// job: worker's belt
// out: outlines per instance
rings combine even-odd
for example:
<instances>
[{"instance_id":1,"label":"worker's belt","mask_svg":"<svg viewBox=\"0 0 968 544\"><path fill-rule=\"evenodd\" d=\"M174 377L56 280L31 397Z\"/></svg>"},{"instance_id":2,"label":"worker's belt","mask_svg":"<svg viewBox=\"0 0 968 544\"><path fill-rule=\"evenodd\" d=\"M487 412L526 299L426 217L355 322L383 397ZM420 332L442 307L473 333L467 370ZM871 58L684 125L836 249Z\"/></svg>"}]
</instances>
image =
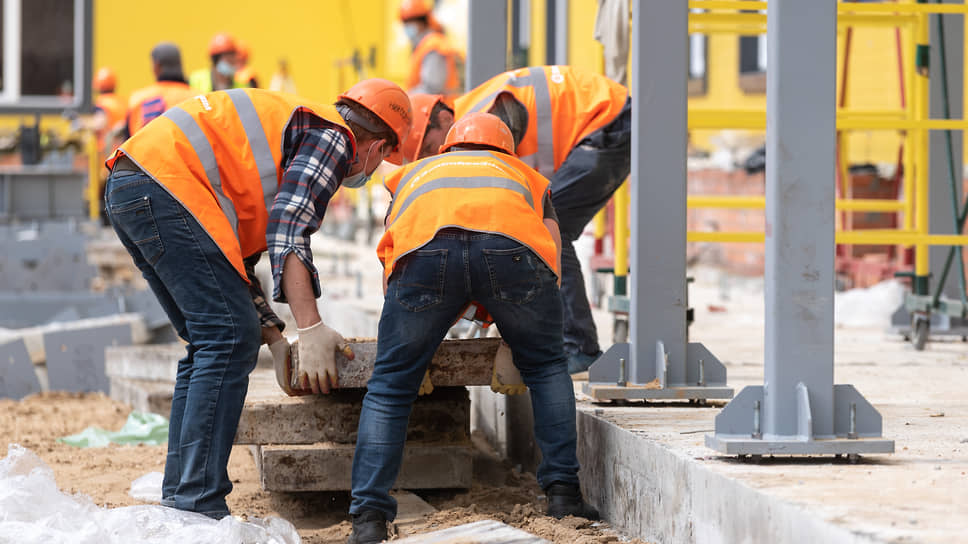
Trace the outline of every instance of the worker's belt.
<instances>
[{"instance_id":1,"label":"worker's belt","mask_svg":"<svg viewBox=\"0 0 968 544\"><path fill-rule=\"evenodd\" d=\"M125 172L143 172L143 170L136 165L133 161L126 156L122 155L115 163L113 168L111 171L112 173Z\"/></svg>"}]
</instances>

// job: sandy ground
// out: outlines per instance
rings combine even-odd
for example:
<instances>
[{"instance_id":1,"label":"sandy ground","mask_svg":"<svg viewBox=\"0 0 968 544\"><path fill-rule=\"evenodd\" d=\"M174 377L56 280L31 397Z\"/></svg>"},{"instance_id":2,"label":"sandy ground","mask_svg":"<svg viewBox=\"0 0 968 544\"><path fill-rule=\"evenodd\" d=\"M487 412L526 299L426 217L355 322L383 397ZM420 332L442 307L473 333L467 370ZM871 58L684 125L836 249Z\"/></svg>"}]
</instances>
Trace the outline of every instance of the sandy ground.
<instances>
[{"instance_id":1,"label":"sandy ground","mask_svg":"<svg viewBox=\"0 0 968 544\"><path fill-rule=\"evenodd\" d=\"M131 482L149 472L164 470L165 446L112 446L104 448L81 449L57 442L57 438L78 432L91 425L117 431L124 423L131 408L100 394L75 394L52 392L28 397L22 401L0 400L0 444L18 443L39 455L53 470L60 489L68 493L82 493L91 497L96 504L107 507L129 506L142 503L128 495ZM592 544L627 540L604 525L572 517L560 521L541 515L546 505L532 474L520 474L482 450L475 460L475 486L467 492L442 491L421 493L422 497L440 511L416 519L399 530L408 534L426 532L483 519L496 519L558 543ZM247 447L237 445L230 458L229 471L235 487L227 501L233 514L243 516L280 516L294 523L305 542L310 544L343 542L350 532L347 511L349 499L345 493L271 494L261 490L254 461Z\"/></svg>"}]
</instances>

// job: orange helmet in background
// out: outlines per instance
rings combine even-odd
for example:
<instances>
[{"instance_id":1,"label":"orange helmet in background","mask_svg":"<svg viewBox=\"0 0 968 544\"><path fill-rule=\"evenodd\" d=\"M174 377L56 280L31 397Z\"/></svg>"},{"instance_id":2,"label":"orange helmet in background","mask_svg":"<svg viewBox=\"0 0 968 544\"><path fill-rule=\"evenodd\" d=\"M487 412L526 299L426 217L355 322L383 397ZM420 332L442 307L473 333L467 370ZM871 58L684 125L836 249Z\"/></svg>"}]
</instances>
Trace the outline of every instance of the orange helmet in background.
<instances>
[{"instance_id":1,"label":"orange helmet in background","mask_svg":"<svg viewBox=\"0 0 968 544\"><path fill-rule=\"evenodd\" d=\"M116 85L116 76L113 70L108 67L102 67L96 72L93 83L94 88L99 92L103 93L108 92L114 92Z\"/></svg>"},{"instance_id":2,"label":"orange helmet in background","mask_svg":"<svg viewBox=\"0 0 968 544\"><path fill-rule=\"evenodd\" d=\"M401 3L399 12L401 21L422 17L428 17L432 14L433 8L433 0L402 0Z\"/></svg>"},{"instance_id":3,"label":"orange helmet in background","mask_svg":"<svg viewBox=\"0 0 968 544\"><path fill-rule=\"evenodd\" d=\"M393 147L395 152L406 139L412 124L412 112L411 105L408 95L396 84L388 80L379 78L372 78L358 82L337 98L357 103L376 115L393 131L397 138L397 145Z\"/></svg>"},{"instance_id":4,"label":"orange helmet in background","mask_svg":"<svg viewBox=\"0 0 968 544\"><path fill-rule=\"evenodd\" d=\"M514 141L512 133L505 123L496 116L485 112L473 112L465 115L454 124L447 134L445 142L440 148L440 152L444 153L452 147L461 144L473 144L484 145L496 148L507 154L514 155Z\"/></svg>"},{"instance_id":5,"label":"orange helmet in background","mask_svg":"<svg viewBox=\"0 0 968 544\"><path fill-rule=\"evenodd\" d=\"M237 48L235 40L227 33L219 33L214 36L210 42L208 50L209 56L213 56L236 51Z\"/></svg>"},{"instance_id":6,"label":"orange helmet in background","mask_svg":"<svg viewBox=\"0 0 968 544\"><path fill-rule=\"evenodd\" d=\"M239 64L245 64L248 60L250 53L250 49L248 43L242 40L237 40L235 43L235 50Z\"/></svg>"},{"instance_id":7,"label":"orange helmet in background","mask_svg":"<svg viewBox=\"0 0 968 544\"><path fill-rule=\"evenodd\" d=\"M402 147L402 158L411 163L418 159L425 135L431 120L430 116L436 104L440 103L447 105L443 95L435 95L418 93L410 96L410 101L412 106L413 118L411 129Z\"/></svg>"}]
</instances>

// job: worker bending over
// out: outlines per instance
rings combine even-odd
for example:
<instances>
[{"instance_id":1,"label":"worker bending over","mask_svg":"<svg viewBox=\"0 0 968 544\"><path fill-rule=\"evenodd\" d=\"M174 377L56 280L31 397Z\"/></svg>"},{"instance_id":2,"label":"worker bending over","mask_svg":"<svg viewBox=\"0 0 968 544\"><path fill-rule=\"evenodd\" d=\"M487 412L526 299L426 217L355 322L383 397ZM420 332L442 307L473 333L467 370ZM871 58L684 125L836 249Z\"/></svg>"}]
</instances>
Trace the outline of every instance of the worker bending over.
<instances>
[{"instance_id":1,"label":"worker bending over","mask_svg":"<svg viewBox=\"0 0 968 544\"><path fill-rule=\"evenodd\" d=\"M134 134L149 122L160 116L172 106L197 94L188 85L183 74L180 51L174 43L163 42L155 46L151 52L152 67L156 83L135 91L129 100L126 127L126 138Z\"/></svg>"},{"instance_id":2,"label":"worker bending over","mask_svg":"<svg viewBox=\"0 0 968 544\"><path fill-rule=\"evenodd\" d=\"M209 45L208 52L211 62L211 67L199 69L191 73L189 83L192 89L198 92L207 92L230 89L236 87L235 76L237 68L237 60L236 56L237 48L235 40L229 35L224 33L219 33L213 37Z\"/></svg>"},{"instance_id":3,"label":"worker bending over","mask_svg":"<svg viewBox=\"0 0 968 544\"><path fill-rule=\"evenodd\" d=\"M461 53L453 46L443 31L443 28L433 15L433 0L403 0L400 9L400 19L403 24L405 33L413 48L410 60L410 69L406 84L409 92L414 93L442 94L452 98L462 91L461 74L463 61Z\"/></svg>"},{"instance_id":4,"label":"worker bending over","mask_svg":"<svg viewBox=\"0 0 968 544\"><path fill-rule=\"evenodd\" d=\"M240 89L199 95L174 107L135 134L106 163L111 170L106 189L106 206L114 229L146 279L187 348L186 356L179 362L169 427L168 450L162 492L162 505L221 518L229 513L225 498L232 488L226 468L247 389L248 375L255 366L260 343L267 341L277 363L288 355L289 345L281 334L283 323L272 312L253 273L256 260L268 249L274 283L273 300L288 303L299 329L298 353L302 386L327 393L337 382L334 353L344 340L321 321L315 302L321 290L310 247L310 234L318 229L331 196L341 186L360 188L380 163L404 138L411 124L410 102L401 88L386 80L372 79L357 83L332 106L266 90Z\"/></svg>"},{"instance_id":5,"label":"worker bending over","mask_svg":"<svg viewBox=\"0 0 968 544\"><path fill-rule=\"evenodd\" d=\"M598 512L583 501L578 478L574 392L562 346L562 315L557 283L559 251L558 227L548 193L549 181L513 156L513 138L508 128L494 115L481 113L465 116L449 130L442 154L400 168L385 181L393 199L386 219L387 229L377 248L387 283L379 329L376 360L363 403L352 470L352 504L353 530L348 543L379 542L387 537L386 522L396 516L396 502L389 494L400 469L409 415L428 365L447 331L470 301L477 301L489 311L513 354L513 362L531 393L535 424L534 433L543 457L536 475L549 500L548 514L559 518L571 514L597 520Z\"/></svg>"},{"instance_id":6,"label":"worker bending over","mask_svg":"<svg viewBox=\"0 0 968 544\"><path fill-rule=\"evenodd\" d=\"M586 370L601 354L581 269L573 244L593 217L607 202L629 174L631 145L631 102L626 88L596 73L567 66L539 66L511 71L496 76L456 100L454 109L457 120L468 113L483 111L495 114L507 124L514 136L517 155L551 181L552 201L558 215L562 239L561 291L564 315L564 340L571 374ZM422 141L407 144L420 150L418 157L428 156L442 142L453 116L440 110L437 116L430 116L426 131L416 122L409 138ZM430 128L436 123L442 130Z\"/></svg>"}]
</instances>

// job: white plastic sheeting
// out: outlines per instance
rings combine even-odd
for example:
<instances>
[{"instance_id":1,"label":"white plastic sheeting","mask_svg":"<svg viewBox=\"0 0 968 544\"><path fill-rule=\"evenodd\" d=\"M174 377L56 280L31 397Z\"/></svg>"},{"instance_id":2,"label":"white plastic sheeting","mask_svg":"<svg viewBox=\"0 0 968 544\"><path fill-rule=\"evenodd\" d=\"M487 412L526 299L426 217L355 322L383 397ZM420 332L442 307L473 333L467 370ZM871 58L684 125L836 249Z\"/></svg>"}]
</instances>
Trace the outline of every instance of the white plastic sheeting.
<instances>
[{"instance_id":1,"label":"white plastic sheeting","mask_svg":"<svg viewBox=\"0 0 968 544\"><path fill-rule=\"evenodd\" d=\"M216 521L199 514L153 505L135 506L109 509L99 507L83 494L67 495L58 489L52 470L35 454L19 445L11 444L6 457L0 461L0 543L37 544L127 544L135 542L154 544L299 544L301 540L292 524L280 518L252 519L244 522L230 516Z\"/></svg>"}]
</instances>

